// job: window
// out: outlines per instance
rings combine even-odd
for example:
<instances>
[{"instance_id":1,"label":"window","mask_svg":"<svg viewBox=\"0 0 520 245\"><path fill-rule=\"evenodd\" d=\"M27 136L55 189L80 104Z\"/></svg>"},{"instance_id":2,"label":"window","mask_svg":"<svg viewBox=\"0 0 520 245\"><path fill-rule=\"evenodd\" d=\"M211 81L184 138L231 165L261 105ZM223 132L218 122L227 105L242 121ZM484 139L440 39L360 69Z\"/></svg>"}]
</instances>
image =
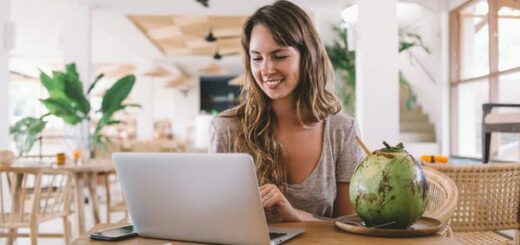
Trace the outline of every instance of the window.
<instances>
[{"instance_id":1,"label":"window","mask_svg":"<svg viewBox=\"0 0 520 245\"><path fill-rule=\"evenodd\" d=\"M520 31L520 2L512 0L470 0L450 13L450 75L452 94L451 118L452 138L451 150L452 154L472 157L481 157L482 148L481 139L482 104L488 102L520 104ZM493 134L492 147L491 158L497 160L510 160L519 161L519 134Z\"/></svg>"}]
</instances>

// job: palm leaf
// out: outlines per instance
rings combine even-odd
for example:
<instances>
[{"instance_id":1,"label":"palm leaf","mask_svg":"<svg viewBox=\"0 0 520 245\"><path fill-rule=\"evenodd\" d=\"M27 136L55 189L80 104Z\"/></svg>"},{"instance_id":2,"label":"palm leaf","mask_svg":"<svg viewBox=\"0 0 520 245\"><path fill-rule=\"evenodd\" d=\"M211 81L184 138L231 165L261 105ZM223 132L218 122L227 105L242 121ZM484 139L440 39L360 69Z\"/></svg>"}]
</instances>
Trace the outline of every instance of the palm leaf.
<instances>
[{"instance_id":1,"label":"palm leaf","mask_svg":"<svg viewBox=\"0 0 520 245\"><path fill-rule=\"evenodd\" d=\"M47 98L49 99L40 100L45 106L49 111L49 113L58 117L62 119L66 123L74 125L82 121L85 118L77 114L77 110L74 106L74 104L70 104L69 101L65 100L52 98Z\"/></svg>"},{"instance_id":2,"label":"palm leaf","mask_svg":"<svg viewBox=\"0 0 520 245\"><path fill-rule=\"evenodd\" d=\"M135 75L128 75L118 80L106 93L103 98L101 110L102 112L111 111L112 107L113 108L121 107L120 106L125 98L126 99L132 89L135 82Z\"/></svg>"}]
</instances>

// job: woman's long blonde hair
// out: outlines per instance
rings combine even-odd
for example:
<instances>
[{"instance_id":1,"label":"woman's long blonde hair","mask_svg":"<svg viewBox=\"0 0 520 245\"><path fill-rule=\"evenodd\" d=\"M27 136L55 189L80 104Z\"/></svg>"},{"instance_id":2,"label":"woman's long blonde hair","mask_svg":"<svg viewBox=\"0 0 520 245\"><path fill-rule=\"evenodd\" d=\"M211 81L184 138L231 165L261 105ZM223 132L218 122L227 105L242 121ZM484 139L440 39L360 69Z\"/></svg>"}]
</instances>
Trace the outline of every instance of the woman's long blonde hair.
<instances>
[{"instance_id":1,"label":"woman's long blonde hair","mask_svg":"<svg viewBox=\"0 0 520 245\"><path fill-rule=\"evenodd\" d=\"M242 90L242 103L232 110L239 120L239 129L234 142L234 152L246 152L252 155L254 159L260 184L271 183L281 187L283 183L287 183L287 166L282 146L275 136L274 129L276 118L271 108L270 98L264 93L255 81L250 69L250 61L249 46L252 30L257 25L262 25L270 29L275 40L280 45L293 47L299 51L301 59L300 66L300 81L293 93L293 97L299 121L304 125L309 125L320 121L331 115L338 113L341 109L341 105L333 90L333 71L332 66L319 37L308 15L299 7L288 1L278 1L273 4L262 7L249 17L244 25L242 39L242 45L245 55L245 68L246 82Z\"/></svg>"}]
</instances>

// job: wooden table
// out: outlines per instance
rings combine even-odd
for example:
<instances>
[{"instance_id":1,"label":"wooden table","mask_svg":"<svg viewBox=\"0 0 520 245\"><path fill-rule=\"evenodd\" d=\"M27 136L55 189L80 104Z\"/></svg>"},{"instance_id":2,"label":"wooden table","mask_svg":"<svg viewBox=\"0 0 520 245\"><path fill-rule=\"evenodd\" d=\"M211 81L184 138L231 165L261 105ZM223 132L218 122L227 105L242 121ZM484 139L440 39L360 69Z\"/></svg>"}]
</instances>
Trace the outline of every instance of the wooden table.
<instances>
[{"instance_id":1,"label":"wooden table","mask_svg":"<svg viewBox=\"0 0 520 245\"><path fill-rule=\"evenodd\" d=\"M438 234L426 237L404 238L392 238L364 236L346 232L339 229L335 228L332 221L310 221L312 222L281 223L273 225L278 227L297 228L302 228L307 231L283 244L301 244L305 245L324 244L330 245L339 244L369 244L373 245L382 244L415 245L438 245L436 244L450 245L461 244L457 241ZM112 227L118 226L118 225L99 224L72 242L72 245L111 245L115 244L120 245L162 245L185 244L195 244L197 243L181 242L136 237L118 242L107 242L90 240L89 235L96 231Z\"/></svg>"},{"instance_id":2,"label":"wooden table","mask_svg":"<svg viewBox=\"0 0 520 245\"><path fill-rule=\"evenodd\" d=\"M99 202L96 194L97 182L96 178L99 173L111 173L115 171L115 167L109 158L108 160L91 160L82 164L74 165L76 164L57 165L53 163L45 162L16 162L9 168L26 170L51 169L55 169L64 170L71 173L74 177L74 196L76 219L77 228L80 234L85 233L85 214L84 201L85 197L83 191L86 186L88 187L91 201L92 201L94 221L96 224L100 223L99 208ZM21 189L21 182L17 182L15 190Z\"/></svg>"}]
</instances>

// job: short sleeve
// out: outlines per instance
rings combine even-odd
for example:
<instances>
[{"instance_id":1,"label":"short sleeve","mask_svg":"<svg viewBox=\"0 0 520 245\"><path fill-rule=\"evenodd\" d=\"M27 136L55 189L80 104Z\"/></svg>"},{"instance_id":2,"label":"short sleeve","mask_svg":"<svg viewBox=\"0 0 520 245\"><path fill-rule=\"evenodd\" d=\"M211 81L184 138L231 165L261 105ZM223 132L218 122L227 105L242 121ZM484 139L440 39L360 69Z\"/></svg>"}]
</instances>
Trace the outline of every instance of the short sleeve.
<instances>
[{"instance_id":1,"label":"short sleeve","mask_svg":"<svg viewBox=\"0 0 520 245\"><path fill-rule=\"evenodd\" d=\"M339 154L337 158L336 165L336 182L350 182L351 176L352 176L357 165L362 159L365 156L361 148L355 141L355 137L359 135L359 128L356 122L352 119L351 123L345 123L344 128L344 133L343 137L339 137L337 138L343 142L338 142L340 147Z\"/></svg>"}]
</instances>

